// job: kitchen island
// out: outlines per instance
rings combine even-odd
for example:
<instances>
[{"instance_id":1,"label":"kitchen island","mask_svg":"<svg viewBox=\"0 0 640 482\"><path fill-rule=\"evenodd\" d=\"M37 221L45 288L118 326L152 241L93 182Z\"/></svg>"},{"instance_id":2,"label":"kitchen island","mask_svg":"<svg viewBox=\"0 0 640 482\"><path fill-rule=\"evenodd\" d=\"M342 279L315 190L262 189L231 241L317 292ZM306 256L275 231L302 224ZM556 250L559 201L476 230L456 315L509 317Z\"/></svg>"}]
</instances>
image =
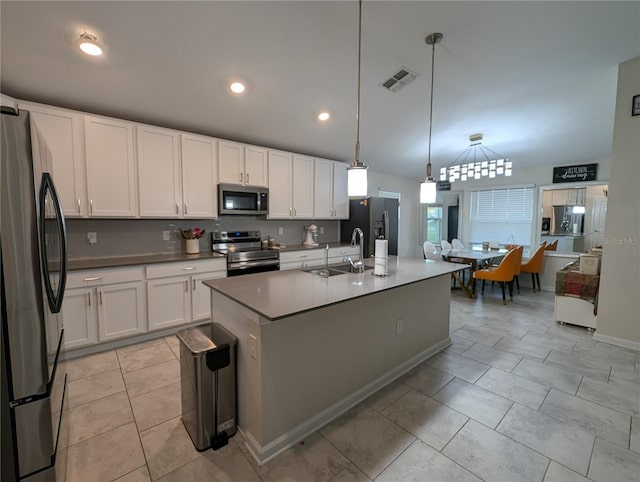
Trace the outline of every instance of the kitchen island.
<instances>
[{"instance_id":1,"label":"kitchen island","mask_svg":"<svg viewBox=\"0 0 640 482\"><path fill-rule=\"evenodd\" d=\"M300 270L280 271L205 281L211 289L212 320L222 324L238 337L237 363L238 377L238 427L244 433L249 449L259 463L263 463L319 428L426 359L449 346L450 274L464 265L430 260L391 258L388 277L376 277L370 269L362 273L347 273L326 278Z\"/></svg>"}]
</instances>

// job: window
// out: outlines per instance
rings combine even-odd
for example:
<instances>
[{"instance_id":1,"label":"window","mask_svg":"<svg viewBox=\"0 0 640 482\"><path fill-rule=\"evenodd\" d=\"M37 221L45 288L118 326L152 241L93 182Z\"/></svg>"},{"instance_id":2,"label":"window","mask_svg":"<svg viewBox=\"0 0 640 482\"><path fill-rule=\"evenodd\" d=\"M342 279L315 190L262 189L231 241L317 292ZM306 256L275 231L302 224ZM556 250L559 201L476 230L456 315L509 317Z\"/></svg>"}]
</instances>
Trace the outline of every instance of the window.
<instances>
[{"instance_id":1,"label":"window","mask_svg":"<svg viewBox=\"0 0 640 482\"><path fill-rule=\"evenodd\" d=\"M480 243L484 241L498 241L502 243L511 242L528 246L531 240L533 221L533 187L520 187L477 191L471 191L471 210L470 219L471 223L470 242L475 243Z\"/></svg>"},{"instance_id":2,"label":"window","mask_svg":"<svg viewBox=\"0 0 640 482\"><path fill-rule=\"evenodd\" d=\"M428 241L437 244L439 244L442 238L441 236L442 228L442 219L443 207L440 205L426 205L423 211L426 214L423 216L424 222L423 242Z\"/></svg>"}]
</instances>

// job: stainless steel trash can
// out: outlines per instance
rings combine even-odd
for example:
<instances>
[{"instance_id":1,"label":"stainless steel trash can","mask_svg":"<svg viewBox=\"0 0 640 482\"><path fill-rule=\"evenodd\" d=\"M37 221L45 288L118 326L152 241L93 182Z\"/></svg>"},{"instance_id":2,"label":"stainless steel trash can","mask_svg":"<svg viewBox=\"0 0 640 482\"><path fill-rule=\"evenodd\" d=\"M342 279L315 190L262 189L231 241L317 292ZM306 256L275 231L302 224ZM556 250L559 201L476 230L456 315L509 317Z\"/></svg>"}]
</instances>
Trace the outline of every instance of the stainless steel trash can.
<instances>
[{"instance_id":1,"label":"stainless steel trash can","mask_svg":"<svg viewBox=\"0 0 640 482\"><path fill-rule=\"evenodd\" d=\"M197 450L202 451L212 447L212 438L225 431L227 437L235 436L237 411L236 396L236 352L237 338L219 323L207 323L196 327L180 330L177 334L180 344L181 396L182 410L182 421ZM225 349L228 345L228 365L217 370L217 387L215 373L207 367L207 354L216 355L216 350ZM214 426L216 418L218 422L217 433ZM216 414L216 388L218 397Z\"/></svg>"}]
</instances>

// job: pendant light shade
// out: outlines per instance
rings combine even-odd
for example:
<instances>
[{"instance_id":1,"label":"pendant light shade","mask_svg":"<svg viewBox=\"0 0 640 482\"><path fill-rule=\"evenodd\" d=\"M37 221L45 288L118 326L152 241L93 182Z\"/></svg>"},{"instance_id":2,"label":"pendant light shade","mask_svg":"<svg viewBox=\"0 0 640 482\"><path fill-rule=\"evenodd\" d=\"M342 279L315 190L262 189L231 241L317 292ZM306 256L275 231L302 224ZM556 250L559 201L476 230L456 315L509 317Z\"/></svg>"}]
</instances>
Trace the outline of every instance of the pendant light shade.
<instances>
[{"instance_id":1,"label":"pendant light shade","mask_svg":"<svg viewBox=\"0 0 640 482\"><path fill-rule=\"evenodd\" d=\"M430 180L426 179L421 182L420 187L420 204L431 204L436 202L436 183L433 178Z\"/></svg>"},{"instance_id":2,"label":"pendant light shade","mask_svg":"<svg viewBox=\"0 0 640 482\"><path fill-rule=\"evenodd\" d=\"M360 149L359 136L360 128L359 124L360 116L360 93L361 61L361 40L362 36L361 32L362 18L362 0L359 0L358 39L358 56L357 79L357 106L356 119L357 123L356 130L355 160L351 163L347 169L348 181L348 196L353 197L362 197L366 196L368 192L367 179L367 171L368 167L361 162L359 158Z\"/></svg>"},{"instance_id":3,"label":"pendant light shade","mask_svg":"<svg viewBox=\"0 0 640 482\"><path fill-rule=\"evenodd\" d=\"M428 157L426 169L426 178L421 182L420 189L420 204L426 204L435 203L436 199L436 183L431 173L431 149L432 127L433 102L434 80L435 44L440 42L443 38L442 33L432 33L425 38L426 45L432 45L431 78L430 95L429 116L428 139Z\"/></svg>"}]
</instances>

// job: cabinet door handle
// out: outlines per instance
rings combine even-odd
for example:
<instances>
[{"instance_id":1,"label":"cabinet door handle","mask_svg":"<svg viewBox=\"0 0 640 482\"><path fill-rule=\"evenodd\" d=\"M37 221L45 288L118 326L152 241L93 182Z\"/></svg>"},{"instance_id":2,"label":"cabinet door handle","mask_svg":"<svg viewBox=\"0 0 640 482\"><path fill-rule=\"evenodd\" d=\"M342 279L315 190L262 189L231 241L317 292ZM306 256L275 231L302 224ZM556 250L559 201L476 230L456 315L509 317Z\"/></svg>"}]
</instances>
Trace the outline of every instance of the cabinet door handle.
<instances>
[{"instance_id":1,"label":"cabinet door handle","mask_svg":"<svg viewBox=\"0 0 640 482\"><path fill-rule=\"evenodd\" d=\"M289 208L290 214L291 217L292 215L292 207Z\"/></svg>"},{"instance_id":2,"label":"cabinet door handle","mask_svg":"<svg viewBox=\"0 0 640 482\"><path fill-rule=\"evenodd\" d=\"M194 278L192 281L192 288L195 292L196 288L196 281Z\"/></svg>"},{"instance_id":3,"label":"cabinet door handle","mask_svg":"<svg viewBox=\"0 0 640 482\"><path fill-rule=\"evenodd\" d=\"M81 212L81 201L78 197L77 202L77 209L79 215Z\"/></svg>"},{"instance_id":4,"label":"cabinet door handle","mask_svg":"<svg viewBox=\"0 0 640 482\"><path fill-rule=\"evenodd\" d=\"M294 218L297 214L297 211L295 207L293 208L293 212Z\"/></svg>"},{"instance_id":5,"label":"cabinet door handle","mask_svg":"<svg viewBox=\"0 0 640 482\"><path fill-rule=\"evenodd\" d=\"M88 305L90 308L92 304L91 299L91 292L89 292L87 293L88 299Z\"/></svg>"},{"instance_id":6,"label":"cabinet door handle","mask_svg":"<svg viewBox=\"0 0 640 482\"><path fill-rule=\"evenodd\" d=\"M180 204L176 203L176 213L178 216L179 212L179 205Z\"/></svg>"},{"instance_id":7,"label":"cabinet door handle","mask_svg":"<svg viewBox=\"0 0 640 482\"><path fill-rule=\"evenodd\" d=\"M246 173L246 182L248 185L249 181L249 173Z\"/></svg>"},{"instance_id":8,"label":"cabinet door handle","mask_svg":"<svg viewBox=\"0 0 640 482\"><path fill-rule=\"evenodd\" d=\"M240 181L242 184L243 180L243 174L241 171L240 176Z\"/></svg>"},{"instance_id":9,"label":"cabinet door handle","mask_svg":"<svg viewBox=\"0 0 640 482\"><path fill-rule=\"evenodd\" d=\"M102 276L98 276L96 277L92 277L84 278L85 283L86 282L91 281L97 281L103 279L103 277Z\"/></svg>"},{"instance_id":10,"label":"cabinet door handle","mask_svg":"<svg viewBox=\"0 0 640 482\"><path fill-rule=\"evenodd\" d=\"M306 258L309 256L307 255L302 255L301 254L300 259Z\"/></svg>"},{"instance_id":11,"label":"cabinet door handle","mask_svg":"<svg viewBox=\"0 0 640 482\"><path fill-rule=\"evenodd\" d=\"M99 304L101 305L103 304L102 291L99 291Z\"/></svg>"},{"instance_id":12,"label":"cabinet door handle","mask_svg":"<svg viewBox=\"0 0 640 482\"><path fill-rule=\"evenodd\" d=\"M192 266L188 267L184 267L183 270L188 271L190 271L196 269L196 267Z\"/></svg>"},{"instance_id":13,"label":"cabinet door handle","mask_svg":"<svg viewBox=\"0 0 640 482\"><path fill-rule=\"evenodd\" d=\"M188 292L189 290L189 284L188 280L185 280L185 291Z\"/></svg>"},{"instance_id":14,"label":"cabinet door handle","mask_svg":"<svg viewBox=\"0 0 640 482\"><path fill-rule=\"evenodd\" d=\"M90 215L94 214L93 213L93 201L91 198L90 203Z\"/></svg>"},{"instance_id":15,"label":"cabinet door handle","mask_svg":"<svg viewBox=\"0 0 640 482\"><path fill-rule=\"evenodd\" d=\"M184 207L184 215L188 215L188 206L185 202Z\"/></svg>"}]
</instances>

